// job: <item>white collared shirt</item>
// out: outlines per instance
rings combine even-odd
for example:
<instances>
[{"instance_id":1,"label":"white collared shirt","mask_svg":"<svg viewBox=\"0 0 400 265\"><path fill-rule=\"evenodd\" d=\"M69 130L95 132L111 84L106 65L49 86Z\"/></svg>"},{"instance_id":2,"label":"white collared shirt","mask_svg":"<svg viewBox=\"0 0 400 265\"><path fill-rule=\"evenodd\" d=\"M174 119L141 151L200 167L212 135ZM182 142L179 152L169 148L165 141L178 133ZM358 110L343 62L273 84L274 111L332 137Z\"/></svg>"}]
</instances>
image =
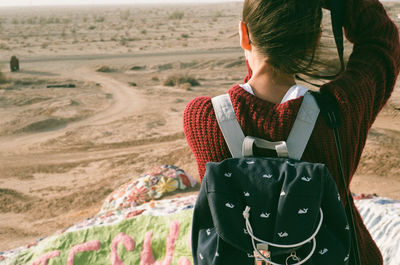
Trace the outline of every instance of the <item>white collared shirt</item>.
<instances>
[{"instance_id":1,"label":"white collared shirt","mask_svg":"<svg viewBox=\"0 0 400 265\"><path fill-rule=\"evenodd\" d=\"M305 94L308 90L309 89L305 87L297 84L289 88L289 89L283 98L280 104L284 103L285 102L305 95ZM245 84L241 84L240 86L249 93L253 95L254 95L254 92L250 84L246 83Z\"/></svg>"}]
</instances>

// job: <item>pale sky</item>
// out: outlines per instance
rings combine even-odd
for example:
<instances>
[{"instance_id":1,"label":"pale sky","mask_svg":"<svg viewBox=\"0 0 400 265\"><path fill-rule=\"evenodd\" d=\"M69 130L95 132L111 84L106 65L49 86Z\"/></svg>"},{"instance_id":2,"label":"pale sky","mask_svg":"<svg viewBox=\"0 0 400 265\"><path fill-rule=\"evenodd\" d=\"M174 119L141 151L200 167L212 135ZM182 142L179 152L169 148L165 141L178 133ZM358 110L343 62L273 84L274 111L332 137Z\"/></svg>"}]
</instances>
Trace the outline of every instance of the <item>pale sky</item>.
<instances>
[{"instance_id":1,"label":"pale sky","mask_svg":"<svg viewBox=\"0 0 400 265\"><path fill-rule=\"evenodd\" d=\"M87 5L110 4L132 4L155 3L186 3L193 2L197 3L218 2L225 2L240 1L244 0L202 0L198 1L190 0L134 0L0 0L0 7L9 6L27 6L50 5Z\"/></svg>"}]
</instances>

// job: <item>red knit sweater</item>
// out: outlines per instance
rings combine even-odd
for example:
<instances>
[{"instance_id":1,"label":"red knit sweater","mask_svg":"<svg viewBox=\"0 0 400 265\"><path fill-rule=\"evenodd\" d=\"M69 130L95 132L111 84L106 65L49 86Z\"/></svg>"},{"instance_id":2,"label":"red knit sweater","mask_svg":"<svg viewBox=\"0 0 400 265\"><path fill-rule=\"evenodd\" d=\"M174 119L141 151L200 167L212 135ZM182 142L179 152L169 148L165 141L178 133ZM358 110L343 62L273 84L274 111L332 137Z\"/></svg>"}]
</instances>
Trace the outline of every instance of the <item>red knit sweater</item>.
<instances>
[{"instance_id":1,"label":"red knit sweater","mask_svg":"<svg viewBox=\"0 0 400 265\"><path fill-rule=\"evenodd\" d=\"M388 17L382 5L376 0L346 0L346 12L345 31L347 39L354 44L353 51L349 59L346 70L339 78L322 86L320 91L327 91L335 96L340 105L341 119L342 123L340 130L344 161L344 169L349 185L358 165L362 151L366 141L368 131L376 117L378 113L387 101L393 89L400 68L400 49L398 31L396 27ZM273 141L278 141L286 139L295 120L302 98L291 100L282 104L274 104L260 99L247 92L238 85L234 85L228 92L232 101L236 115L245 135L249 135ZM211 102L211 97L197 97L187 105L184 115L184 130L188 143L196 158L201 180L204 175L206 163L210 161L221 161L231 156L217 123ZM337 158L333 134L324 121L320 116L317 123L301 160L322 163L327 165L333 177L340 187ZM381 254L366 228L354 204L352 206L354 212L361 252L362 265L378 265L383 263ZM340 190L342 197L344 199L344 191ZM249 79L248 75L245 80Z\"/></svg>"}]
</instances>

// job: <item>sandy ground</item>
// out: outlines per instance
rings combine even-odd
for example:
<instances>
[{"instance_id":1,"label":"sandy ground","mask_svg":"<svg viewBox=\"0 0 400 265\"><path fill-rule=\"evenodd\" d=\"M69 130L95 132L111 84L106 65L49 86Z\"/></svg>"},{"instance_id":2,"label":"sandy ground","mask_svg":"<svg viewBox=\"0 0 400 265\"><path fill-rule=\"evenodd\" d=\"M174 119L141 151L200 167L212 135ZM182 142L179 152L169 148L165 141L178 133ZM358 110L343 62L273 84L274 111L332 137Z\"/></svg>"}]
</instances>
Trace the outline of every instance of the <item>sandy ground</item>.
<instances>
[{"instance_id":1,"label":"sandy ground","mask_svg":"<svg viewBox=\"0 0 400 265\"><path fill-rule=\"evenodd\" d=\"M182 116L185 105L193 98L199 95L213 96L223 93L234 84L242 81L246 71L241 50L237 46L236 23L240 16L240 4L193 6L143 6L84 8L1 9L0 56L6 81L0 88L0 250L10 249L33 241L97 213L105 197L121 184L155 166L163 164L175 164L197 177L197 167L183 135ZM400 89L397 85L393 96L376 121L372 129L357 173L352 184L352 191L370 193L400 199ZM165 81L180 75L193 78L199 82L199 87L186 84L166 86ZM21 59L21 72L10 74L6 67L8 59L13 53ZM388 4L388 12L399 23L400 5ZM48 85L62 85L73 83L74 87L47 88ZM102 67L107 71L97 72Z\"/></svg>"}]
</instances>

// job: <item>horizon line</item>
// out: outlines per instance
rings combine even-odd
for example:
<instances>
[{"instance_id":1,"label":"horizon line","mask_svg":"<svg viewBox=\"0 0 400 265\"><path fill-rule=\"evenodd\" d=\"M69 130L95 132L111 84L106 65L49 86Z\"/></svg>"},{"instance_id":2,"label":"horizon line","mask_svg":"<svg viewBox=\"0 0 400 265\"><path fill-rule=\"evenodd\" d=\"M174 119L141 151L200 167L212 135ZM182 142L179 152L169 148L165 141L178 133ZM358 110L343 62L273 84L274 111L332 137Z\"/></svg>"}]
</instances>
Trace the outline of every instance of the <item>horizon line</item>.
<instances>
[{"instance_id":1,"label":"horizon line","mask_svg":"<svg viewBox=\"0 0 400 265\"><path fill-rule=\"evenodd\" d=\"M101 2L89 1L83 1L83 3L79 3L75 2L73 3L67 2L57 3L53 2L32 3L32 1L20 3L15 3L15 0L9 3L0 3L0 8L7 7L40 7L49 6L47 7L56 6L105 6L128 5L140 5L159 4L163 4L167 5L174 4L201 4L234 2L242 2L245 0L206 0L202 1L188 0L174 0L166 2L161 0L141 0L133 2L131 1Z\"/></svg>"}]
</instances>

